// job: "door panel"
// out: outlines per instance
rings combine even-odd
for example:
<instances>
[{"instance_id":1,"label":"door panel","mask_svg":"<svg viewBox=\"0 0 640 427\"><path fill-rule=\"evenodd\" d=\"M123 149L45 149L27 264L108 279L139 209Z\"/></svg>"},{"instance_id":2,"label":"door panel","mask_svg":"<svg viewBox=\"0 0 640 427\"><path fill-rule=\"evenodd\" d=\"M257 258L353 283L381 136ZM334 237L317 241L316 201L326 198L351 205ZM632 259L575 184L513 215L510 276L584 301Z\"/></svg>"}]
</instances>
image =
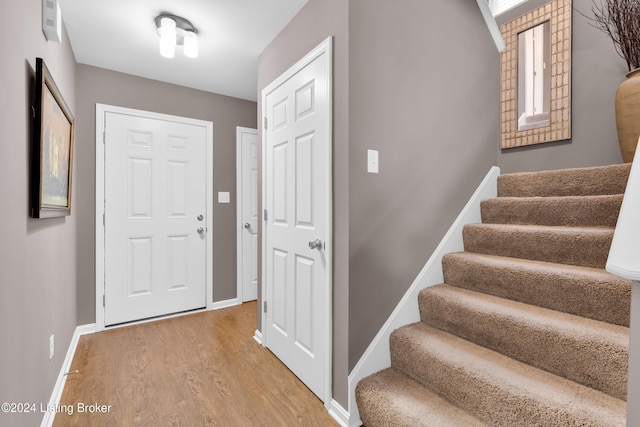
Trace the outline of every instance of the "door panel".
<instances>
[{"instance_id":1,"label":"door panel","mask_svg":"<svg viewBox=\"0 0 640 427\"><path fill-rule=\"evenodd\" d=\"M206 233L206 158L207 132L206 127L127 114L106 112L105 120L105 326L205 307L206 301L207 238Z\"/></svg>"},{"instance_id":2,"label":"door panel","mask_svg":"<svg viewBox=\"0 0 640 427\"><path fill-rule=\"evenodd\" d=\"M148 295L152 293L152 283L153 279L152 264L152 239L149 237L133 237L128 239L128 253L127 268L129 272L128 277L128 286L129 292L127 296L131 297L143 295Z\"/></svg>"},{"instance_id":3,"label":"door panel","mask_svg":"<svg viewBox=\"0 0 640 427\"><path fill-rule=\"evenodd\" d=\"M167 202L168 208L168 216L171 218L187 218L187 200L189 192L188 185L188 172L189 164L185 162L169 161L167 165L168 179L168 184L167 188L168 198Z\"/></svg>"},{"instance_id":4,"label":"door panel","mask_svg":"<svg viewBox=\"0 0 640 427\"><path fill-rule=\"evenodd\" d=\"M314 185L313 181L314 165L314 156L313 133L296 138L296 192L295 196L296 210L296 225L299 227L314 227L314 222L313 214L314 206L313 202L314 196Z\"/></svg>"},{"instance_id":5,"label":"door panel","mask_svg":"<svg viewBox=\"0 0 640 427\"><path fill-rule=\"evenodd\" d=\"M309 258L298 255L296 259L295 273L296 277L295 298L295 343L306 352L308 356L313 357L314 353L314 344L312 338L313 331L312 326L313 318L315 310L315 305L313 300L314 294L314 267L315 261L311 258Z\"/></svg>"},{"instance_id":6,"label":"door panel","mask_svg":"<svg viewBox=\"0 0 640 427\"><path fill-rule=\"evenodd\" d=\"M288 214L287 204L289 199L288 192L288 186L287 173L289 169L288 165L289 149L288 141L273 147L273 210L274 217L273 222L278 225L287 226L288 222L287 214Z\"/></svg>"},{"instance_id":7,"label":"door panel","mask_svg":"<svg viewBox=\"0 0 640 427\"><path fill-rule=\"evenodd\" d=\"M151 218L151 193L152 171L152 160L141 158L128 158L129 164L128 170L129 178L129 196L128 205L129 219L139 218L137 219Z\"/></svg>"},{"instance_id":8,"label":"door panel","mask_svg":"<svg viewBox=\"0 0 640 427\"><path fill-rule=\"evenodd\" d=\"M287 307L290 305L288 299L288 286L290 281L288 277L289 270L288 265L288 252L274 248L273 251L273 314L273 325L283 336L287 336L289 332L289 323L287 320Z\"/></svg>"}]
</instances>

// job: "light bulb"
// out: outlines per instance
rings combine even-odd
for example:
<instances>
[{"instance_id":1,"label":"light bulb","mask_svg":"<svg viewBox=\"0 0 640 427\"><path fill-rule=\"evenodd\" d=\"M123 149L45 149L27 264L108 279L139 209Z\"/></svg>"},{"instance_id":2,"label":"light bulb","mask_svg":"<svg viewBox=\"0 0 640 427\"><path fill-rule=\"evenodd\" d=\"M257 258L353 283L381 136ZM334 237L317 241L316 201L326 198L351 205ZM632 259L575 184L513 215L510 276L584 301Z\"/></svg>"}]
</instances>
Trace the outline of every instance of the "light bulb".
<instances>
[{"instance_id":1,"label":"light bulb","mask_svg":"<svg viewBox=\"0 0 640 427\"><path fill-rule=\"evenodd\" d=\"M175 55L176 33L176 22L172 19L168 17L161 18L159 31L160 35L160 54L164 57L169 58L173 58Z\"/></svg>"},{"instance_id":2,"label":"light bulb","mask_svg":"<svg viewBox=\"0 0 640 427\"><path fill-rule=\"evenodd\" d=\"M198 38L196 33L192 31L186 31L184 37L184 53L186 57L192 58L196 58L198 55Z\"/></svg>"}]
</instances>

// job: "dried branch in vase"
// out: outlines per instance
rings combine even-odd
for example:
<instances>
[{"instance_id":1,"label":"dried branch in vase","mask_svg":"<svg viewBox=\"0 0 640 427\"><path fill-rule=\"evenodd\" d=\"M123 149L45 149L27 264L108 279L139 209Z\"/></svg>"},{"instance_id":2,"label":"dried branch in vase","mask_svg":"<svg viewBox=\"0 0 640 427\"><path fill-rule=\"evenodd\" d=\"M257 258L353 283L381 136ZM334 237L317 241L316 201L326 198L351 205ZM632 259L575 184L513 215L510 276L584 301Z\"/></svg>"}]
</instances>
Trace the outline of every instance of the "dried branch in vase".
<instances>
[{"instance_id":1,"label":"dried branch in vase","mask_svg":"<svg viewBox=\"0 0 640 427\"><path fill-rule=\"evenodd\" d=\"M629 71L640 67L640 0L601 0L600 3L593 1L592 11L595 18L590 18L592 25L607 34L613 41L616 51L626 62Z\"/></svg>"}]
</instances>

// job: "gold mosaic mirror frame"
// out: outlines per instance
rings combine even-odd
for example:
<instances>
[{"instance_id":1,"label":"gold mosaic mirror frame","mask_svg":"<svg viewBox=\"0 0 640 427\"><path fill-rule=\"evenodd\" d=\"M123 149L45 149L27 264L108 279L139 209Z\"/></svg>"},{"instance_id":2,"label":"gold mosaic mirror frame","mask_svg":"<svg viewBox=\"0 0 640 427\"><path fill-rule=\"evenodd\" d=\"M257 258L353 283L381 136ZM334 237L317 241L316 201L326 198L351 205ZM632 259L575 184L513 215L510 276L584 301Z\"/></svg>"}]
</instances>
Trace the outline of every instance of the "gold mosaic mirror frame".
<instances>
[{"instance_id":1,"label":"gold mosaic mirror frame","mask_svg":"<svg viewBox=\"0 0 640 427\"><path fill-rule=\"evenodd\" d=\"M571 139L571 62L572 0L554 0L501 26L501 31L506 47L501 54L501 64L500 147L503 149L563 140ZM533 129L518 130L518 93L518 34L547 21L550 21L551 56L549 125Z\"/></svg>"}]
</instances>

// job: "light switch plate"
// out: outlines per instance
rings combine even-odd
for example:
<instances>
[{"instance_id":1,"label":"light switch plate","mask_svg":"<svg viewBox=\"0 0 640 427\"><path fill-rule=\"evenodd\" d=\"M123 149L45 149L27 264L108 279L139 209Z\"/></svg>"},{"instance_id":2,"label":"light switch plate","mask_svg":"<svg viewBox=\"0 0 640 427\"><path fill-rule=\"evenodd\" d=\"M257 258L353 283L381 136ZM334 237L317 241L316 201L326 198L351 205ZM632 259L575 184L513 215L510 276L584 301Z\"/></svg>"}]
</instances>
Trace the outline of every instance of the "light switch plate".
<instances>
[{"instance_id":1,"label":"light switch plate","mask_svg":"<svg viewBox=\"0 0 640 427\"><path fill-rule=\"evenodd\" d=\"M218 192L218 203L230 203L230 193L228 192Z\"/></svg>"},{"instance_id":2,"label":"light switch plate","mask_svg":"<svg viewBox=\"0 0 640 427\"><path fill-rule=\"evenodd\" d=\"M368 150L367 153L367 171L370 173L379 173L379 152L376 150Z\"/></svg>"}]
</instances>

